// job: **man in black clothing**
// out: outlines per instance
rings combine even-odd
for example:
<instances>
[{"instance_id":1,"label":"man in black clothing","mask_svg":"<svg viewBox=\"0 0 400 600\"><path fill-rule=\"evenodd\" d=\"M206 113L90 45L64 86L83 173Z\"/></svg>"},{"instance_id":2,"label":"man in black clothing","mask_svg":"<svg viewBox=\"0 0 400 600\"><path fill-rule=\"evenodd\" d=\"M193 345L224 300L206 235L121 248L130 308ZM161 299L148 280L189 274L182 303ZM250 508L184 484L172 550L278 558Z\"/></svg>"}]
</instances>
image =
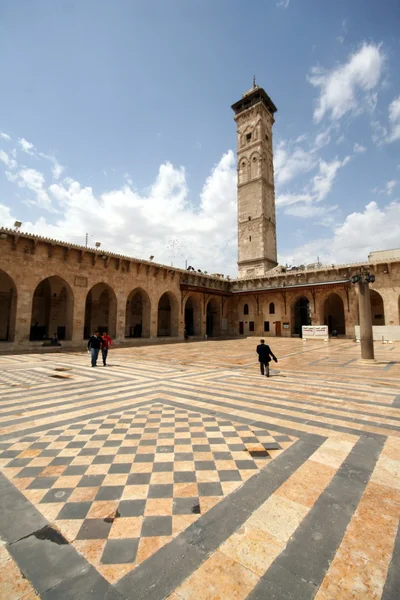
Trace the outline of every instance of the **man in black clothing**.
<instances>
[{"instance_id":1,"label":"man in black clothing","mask_svg":"<svg viewBox=\"0 0 400 600\"><path fill-rule=\"evenodd\" d=\"M262 339L256 350L259 357L260 369L261 375L264 375L264 367L265 369L265 373L268 378L269 376L269 362L271 361L271 357L277 363L277 359L272 352L269 346L265 344L265 340Z\"/></svg>"},{"instance_id":2,"label":"man in black clothing","mask_svg":"<svg viewBox=\"0 0 400 600\"><path fill-rule=\"evenodd\" d=\"M91 354L91 366L96 368L97 364L97 360L99 353L101 347L102 349L105 343L97 330L90 338L88 342L88 350Z\"/></svg>"}]
</instances>

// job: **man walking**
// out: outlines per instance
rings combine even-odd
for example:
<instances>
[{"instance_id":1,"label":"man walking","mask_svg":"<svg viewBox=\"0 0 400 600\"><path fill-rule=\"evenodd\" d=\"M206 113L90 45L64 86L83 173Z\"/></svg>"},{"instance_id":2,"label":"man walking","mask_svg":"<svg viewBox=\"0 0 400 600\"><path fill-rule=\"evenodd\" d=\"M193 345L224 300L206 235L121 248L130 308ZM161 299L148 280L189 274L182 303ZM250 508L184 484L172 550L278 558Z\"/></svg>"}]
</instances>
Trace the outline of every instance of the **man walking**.
<instances>
[{"instance_id":1,"label":"man walking","mask_svg":"<svg viewBox=\"0 0 400 600\"><path fill-rule=\"evenodd\" d=\"M88 350L91 354L91 366L96 368L97 364L97 360L100 349L104 344L103 340L98 331L96 331L90 338L88 342Z\"/></svg>"},{"instance_id":2,"label":"man walking","mask_svg":"<svg viewBox=\"0 0 400 600\"><path fill-rule=\"evenodd\" d=\"M271 361L271 357L276 362L278 362L276 356L272 352L269 346L265 344L265 340L262 339L256 350L259 357L260 369L261 375L264 375L264 370L265 368L265 373L268 378L269 376L269 362Z\"/></svg>"},{"instance_id":3,"label":"man walking","mask_svg":"<svg viewBox=\"0 0 400 600\"><path fill-rule=\"evenodd\" d=\"M102 352L103 366L106 366L106 361L108 353L108 349L112 346L112 339L105 331L102 336L103 343Z\"/></svg>"}]
</instances>

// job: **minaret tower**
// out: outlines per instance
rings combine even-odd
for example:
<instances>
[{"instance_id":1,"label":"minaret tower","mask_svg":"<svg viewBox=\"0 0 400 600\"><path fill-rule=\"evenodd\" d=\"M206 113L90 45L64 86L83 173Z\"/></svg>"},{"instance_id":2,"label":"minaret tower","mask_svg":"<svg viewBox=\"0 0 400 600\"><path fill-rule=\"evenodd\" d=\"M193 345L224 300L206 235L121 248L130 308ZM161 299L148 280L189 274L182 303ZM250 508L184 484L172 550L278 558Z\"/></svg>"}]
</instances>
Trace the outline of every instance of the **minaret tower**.
<instances>
[{"instance_id":1,"label":"minaret tower","mask_svg":"<svg viewBox=\"0 0 400 600\"><path fill-rule=\"evenodd\" d=\"M276 107L263 89L257 86L254 78L252 87L242 98L232 106L237 126L238 194L238 276L241 278L262 276L277 265L276 230L274 180L273 161L272 129Z\"/></svg>"}]
</instances>

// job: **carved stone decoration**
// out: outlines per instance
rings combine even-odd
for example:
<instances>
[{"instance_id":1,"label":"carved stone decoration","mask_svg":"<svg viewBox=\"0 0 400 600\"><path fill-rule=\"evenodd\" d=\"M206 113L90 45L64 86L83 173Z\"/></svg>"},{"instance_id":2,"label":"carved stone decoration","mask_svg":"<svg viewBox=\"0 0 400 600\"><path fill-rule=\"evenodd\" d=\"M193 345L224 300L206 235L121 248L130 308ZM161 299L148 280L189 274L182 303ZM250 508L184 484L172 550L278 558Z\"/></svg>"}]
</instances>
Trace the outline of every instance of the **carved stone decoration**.
<instances>
[{"instance_id":1,"label":"carved stone decoration","mask_svg":"<svg viewBox=\"0 0 400 600\"><path fill-rule=\"evenodd\" d=\"M87 287L88 285L88 278L83 276L75 276L74 285L78 287Z\"/></svg>"}]
</instances>

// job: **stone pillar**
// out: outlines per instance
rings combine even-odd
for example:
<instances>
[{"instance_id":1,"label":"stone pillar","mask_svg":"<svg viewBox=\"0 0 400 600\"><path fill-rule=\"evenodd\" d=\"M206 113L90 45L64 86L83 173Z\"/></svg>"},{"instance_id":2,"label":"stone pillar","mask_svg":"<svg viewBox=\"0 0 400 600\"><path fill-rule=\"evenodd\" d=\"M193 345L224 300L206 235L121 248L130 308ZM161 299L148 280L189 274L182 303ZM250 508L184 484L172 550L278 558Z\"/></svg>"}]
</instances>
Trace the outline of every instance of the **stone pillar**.
<instances>
[{"instance_id":1,"label":"stone pillar","mask_svg":"<svg viewBox=\"0 0 400 600\"><path fill-rule=\"evenodd\" d=\"M158 320L158 299L157 301L153 301L151 304L150 325L150 338L157 338Z\"/></svg>"},{"instance_id":2,"label":"stone pillar","mask_svg":"<svg viewBox=\"0 0 400 600\"><path fill-rule=\"evenodd\" d=\"M79 345L83 343L84 335L85 316L86 300L86 290L82 291L75 288L74 293L74 300L72 320L72 336L71 338L74 346ZM93 331L89 331L89 335L91 335Z\"/></svg>"},{"instance_id":3,"label":"stone pillar","mask_svg":"<svg viewBox=\"0 0 400 600\"><path fill-rule=\"evenodd\" d=\"M33 290L24 286L22 283L18 287L18 291L16 307L16 322L14 342L18 344L28 343L30 338L30 334L32 314L32 306Z\"/></svg>"},{"instance_id":4,"label":"stone pillar","mask_svg":"<svg viewBox=\"0 0 400 600\"><path fill-rule=\"evenodd\" d=\"M125 294L120 294L117 298L117 304L116 311L117 315L116 324L116 335L115 337L116 341L120 343L125 341L126 319L126 298Z\"/></svg>"},{"instance_id":5,"label":"stone pillar","mask_svg":"<svg viewBox=\"0 0 400 600\"><path fill-rule=\"evenodd\" d=\"M371 306L369 285L367 282L359 281L359 302L360 324L361 358L367 360L374 360L373 334Z\"/></svg>"}]
</instances>

